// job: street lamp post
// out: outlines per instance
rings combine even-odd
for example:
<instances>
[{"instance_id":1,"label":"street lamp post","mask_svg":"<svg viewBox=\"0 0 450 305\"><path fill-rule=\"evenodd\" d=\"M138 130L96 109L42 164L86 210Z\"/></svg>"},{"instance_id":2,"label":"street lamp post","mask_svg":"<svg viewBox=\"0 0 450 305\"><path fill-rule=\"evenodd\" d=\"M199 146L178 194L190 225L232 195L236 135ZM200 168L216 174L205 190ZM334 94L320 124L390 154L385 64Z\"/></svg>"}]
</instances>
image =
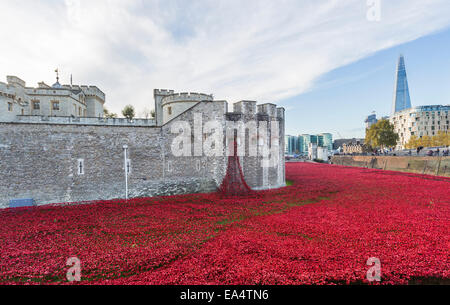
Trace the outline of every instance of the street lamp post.
<instances>
[{"instance_id":1,"label":"street lamp post","mask_svg":"<svg viewBox=\"0 0 450 305\"><path fill-rule=\"evenodd\" d=\"M128 200L128 176L127 159L127 153L128 147L127 145L123 145L124 155L124 161L125 179L125 192L126 194L125 199Z\"/></svg>"}]
</instances>

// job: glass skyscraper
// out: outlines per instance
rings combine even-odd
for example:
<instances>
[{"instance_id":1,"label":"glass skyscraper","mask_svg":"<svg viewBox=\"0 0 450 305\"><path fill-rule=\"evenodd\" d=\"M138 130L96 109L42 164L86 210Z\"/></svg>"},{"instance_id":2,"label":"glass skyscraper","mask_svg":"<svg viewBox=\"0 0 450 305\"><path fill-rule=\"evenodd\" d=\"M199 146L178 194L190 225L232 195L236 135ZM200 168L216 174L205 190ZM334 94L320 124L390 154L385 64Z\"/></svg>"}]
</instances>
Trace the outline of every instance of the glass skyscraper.
<instances>
[{"instance_id":1,"label":"glass skyscraper","mask_svg":"<svg viewBox=\"0 0 450 305\"><path fill-rule=\"evenodd\" d=\"M287 134L285 137L285 154L288 155L289 153L289 137Z\"/></svg>"},{"instance_id":2,"label":"glass skyscraper","mask_svg":"<svg viewBox=\"0 0 450 305\"><path fill-rule=\"evenodd\" d=\"M323 147L324 145L324 139L323 134L322 136L321 134L317 136L318 140L318 146Z\"/></svg>"},{"instance_id":3,"label":"glass skyscraper","mask_svg":"<svg viewBox=\"0 0 450 305\"><path fill-rule=\"evenodd\" d=\"M322 147L326 147L330 152L333 150L333 139L332 134L328 133L318 134L318 146Z\"/></svg>"},{"instance_id":4,"label":"glass skyscraper","mask_svg":"<svg viewBox=\"0 0 450 305\"><path fill-rule=\"evenodd\" d=\"M410 98L409 89L406 70L404 56L401 54L398 63L396 76L395 87L394 102L393 100L392 114L412 107Z\"/></svg>"},{"instance_id":5,"label":"glass skyscraper","mask_svg":"<svg viewBox=\"0 0 450 305\"><path fill-rule=\"evenodd\" d=\"M315 135L304 134L299 137L302 137L302 151L300 151L304 153L308 152L309 144L311 143L318 144L318 137L319 136Z\"/></svg>"},{"instance_id":6,"label":"glass skyscraper","mask_svg":"<svg viewBox=\"0 0 450 305\"><path fill-rule=\"evenodd\" d=\"M301 136L303 140L302 142L303 142L302 152L308 152L308 148L310 143L312 142L311 135L305 134L303 135L301 135Z\"/></svg>"},{"instance_id":7,"label":"glass skyscraper","mask_svg":"<svg viewBox=\"0 0 450 305\"><path fill-rule=\"evenodd\" d=\"M285 154L289 155L302 154L308 153L309 145L311 143L315 144L320 147L326 147L331 152L333 148L333 139L332 134L328 133L321 133L323 134L316 135L304 134L297 137L288 135L286 137L286 141Z\"/></svg>"},{"instance_id":8,"label":"glass skyscraper","mask_svg":"<svg viewBox=\"0 0 450 305\"><path fill-rule=\"evenodd\" d=\"M370 128L370 127L378 122L378 120L376 116L376 114L371 114L373 115L369 115L366 119L365 121L366 125L366 128Z\"/></svg>"},{"instance_id":9,"label":"glass skyscraper","mask_svg":"<svg viewBox=\"0 0 450 305\"><path fill-rule=\"evenodd\" d=\"M301 154L303 154L305 152L304 149L304 140L302 136L298 136L297 143L298 152Z\"/></svg>"},{"instance_id":10,"label":"glass skyscraper","mask_svg":"<svg viewBox=\"0 0 450 305\"><path fill-rule=\"evenodd\" d=\"M293 155L297 153L298 151L297 142L298 144L297 137L288 135L285 137L286 141L285 154L289 155Z\"/></svg>"}]
</instances>

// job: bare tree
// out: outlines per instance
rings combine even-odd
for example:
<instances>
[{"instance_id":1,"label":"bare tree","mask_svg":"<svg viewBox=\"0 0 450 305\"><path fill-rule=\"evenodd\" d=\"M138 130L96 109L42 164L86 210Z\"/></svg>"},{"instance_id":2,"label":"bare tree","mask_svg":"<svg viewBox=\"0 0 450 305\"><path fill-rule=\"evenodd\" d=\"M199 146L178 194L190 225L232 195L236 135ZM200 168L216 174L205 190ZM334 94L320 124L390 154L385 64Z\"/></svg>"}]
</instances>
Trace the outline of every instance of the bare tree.
<instances>
[{"instance_id":1,"label":"bare tree","mask_svg":"<svg viewBox=\"0 0 450 305\"><path fill-rule=\"evenodd\" d=\"M155 111L153 110L148 109L150 108L145 108L141 111L140 116L146 119L154 118L155 114Z\"/></svg>"}]
</instances>

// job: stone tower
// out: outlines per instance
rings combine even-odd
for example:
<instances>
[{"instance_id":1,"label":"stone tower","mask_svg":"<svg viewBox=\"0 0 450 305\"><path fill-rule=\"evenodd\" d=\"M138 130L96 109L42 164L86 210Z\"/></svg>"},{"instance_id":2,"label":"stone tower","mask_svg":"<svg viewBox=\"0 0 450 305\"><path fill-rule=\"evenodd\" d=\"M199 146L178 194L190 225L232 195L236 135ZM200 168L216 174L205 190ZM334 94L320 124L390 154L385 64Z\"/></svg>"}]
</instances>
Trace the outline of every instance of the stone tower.
<instances>
[{"instance_id":1,"label":"stone tower","mask_svg":"<svg viewBox=\"0 0 450 305\"><path fill-rule=\"evenodd\" d=\"M162 126L163 124L163 110L162 101L164 97L169 96L174 94L174 90L155 89L154 91L155 107L155 115L156 125L158 126Z\"/></svg>"}]
</instances>

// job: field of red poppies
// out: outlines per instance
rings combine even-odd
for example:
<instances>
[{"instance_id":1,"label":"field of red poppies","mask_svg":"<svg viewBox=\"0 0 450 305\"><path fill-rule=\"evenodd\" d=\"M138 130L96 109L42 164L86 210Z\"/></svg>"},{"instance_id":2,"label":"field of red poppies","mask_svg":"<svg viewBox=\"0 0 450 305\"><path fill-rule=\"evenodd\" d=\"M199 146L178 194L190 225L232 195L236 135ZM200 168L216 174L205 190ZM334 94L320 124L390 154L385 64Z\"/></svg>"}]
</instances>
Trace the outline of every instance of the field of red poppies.
<instances>
[{"instance_id":1,"label":"field of red poppies","mask_svg":"<svg viewBox=\"0 0 450 305\"><path fill-rule=\"evenodd\" d=\"M81 284L354 284L369 283L365 276L370 267L366 263L370 257L379 258L381 263L381 284L450 283L450 179L384 171L305 163L288 163L287 177L294 185L281 189L262 192L251 198L227 199L215 194L204 194L104 202L89 205L47 206L32 209L6 210L0 211L0 284L68 284L66 274L69 268L66 264L67 258L76 257L81 261Z\"/></svg>"}]
</instances>

